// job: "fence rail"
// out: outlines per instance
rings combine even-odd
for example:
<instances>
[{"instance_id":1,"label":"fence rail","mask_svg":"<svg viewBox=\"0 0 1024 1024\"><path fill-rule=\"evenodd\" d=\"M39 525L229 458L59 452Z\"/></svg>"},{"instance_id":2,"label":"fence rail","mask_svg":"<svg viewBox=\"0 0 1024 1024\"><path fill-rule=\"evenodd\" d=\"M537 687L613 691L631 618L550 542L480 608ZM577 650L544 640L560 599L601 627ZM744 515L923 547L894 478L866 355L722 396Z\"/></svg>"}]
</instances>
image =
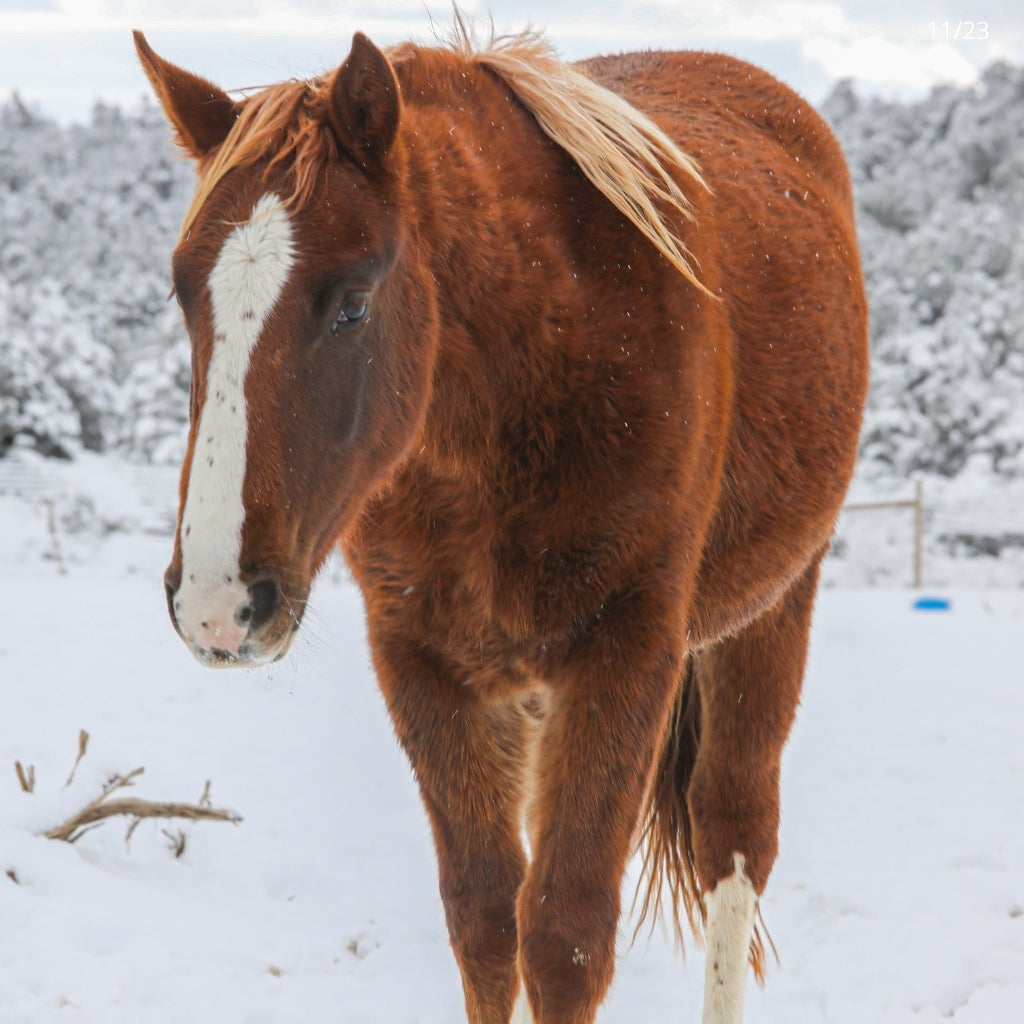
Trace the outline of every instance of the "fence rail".
<instances>
[{"instance_id":1,"label":"fence rail","mask_svg":"<svg viewBox=\"0 0 1024 1024\"><path fill-rule=\"evenodd\" d=\"M905 509L912 510L914 519L913 570L913 588L920 588L923 580L923 555L924 509L923 484L921 480L916 480L914 498L895 500L861 501L848 503L843 506L842 513Z\"/></svg>"}]
</instances>

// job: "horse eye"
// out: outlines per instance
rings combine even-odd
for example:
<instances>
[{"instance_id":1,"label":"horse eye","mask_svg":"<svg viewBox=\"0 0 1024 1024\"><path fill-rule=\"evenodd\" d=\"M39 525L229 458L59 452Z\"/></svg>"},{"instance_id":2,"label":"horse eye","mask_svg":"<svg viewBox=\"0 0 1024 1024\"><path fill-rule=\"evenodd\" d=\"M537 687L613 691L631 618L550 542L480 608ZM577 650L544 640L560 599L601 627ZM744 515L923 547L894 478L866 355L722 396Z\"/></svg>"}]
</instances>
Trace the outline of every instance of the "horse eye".
<instances>
[{"instance_id":1,"label":"horse eye","mask_svg":"<svg viewBox=\"0 0 1024 1024\"><path fill-rule=\"evenodd\" d=\"M330 331L334 334L346 327L352 326L361 322L366 319L369 307L368 295L360 293L355 293L345 297L340 309L331 324Z\"/></svg>"}]
</instances>

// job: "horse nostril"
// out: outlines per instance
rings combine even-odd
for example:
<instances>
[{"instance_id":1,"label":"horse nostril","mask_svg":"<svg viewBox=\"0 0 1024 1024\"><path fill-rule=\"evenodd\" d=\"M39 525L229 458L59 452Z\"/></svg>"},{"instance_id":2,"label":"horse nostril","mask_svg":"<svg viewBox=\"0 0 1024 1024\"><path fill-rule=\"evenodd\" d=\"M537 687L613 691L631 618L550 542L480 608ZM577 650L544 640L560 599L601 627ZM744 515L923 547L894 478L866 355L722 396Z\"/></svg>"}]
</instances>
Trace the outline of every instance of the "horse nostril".
<instances>
[{"instance_id":1,"label":"horse nostril","mask_svg":"<svg viewBox=\"0 0 1024 1024\"><path fill-rule=\"evenodd\" d=\"M269 621L277 611L281 600L280 586L276 578L267 576L256 580L248 586L249 600L236 612L236 620L239 625L248 625L250 632L257 630Z\"/></svg>"},{"instance_id":2,"label":"horse nostril","mask_svg":"<svg viewBox=\"0 0 1024 1024\"><path fill-rule=\"evenodd\" d=\"M173 622L177 622L177 617L175 611L175 601L176 589L170 581L165 581L165 592L168 610Z\"/></svg>"}]
</instances>

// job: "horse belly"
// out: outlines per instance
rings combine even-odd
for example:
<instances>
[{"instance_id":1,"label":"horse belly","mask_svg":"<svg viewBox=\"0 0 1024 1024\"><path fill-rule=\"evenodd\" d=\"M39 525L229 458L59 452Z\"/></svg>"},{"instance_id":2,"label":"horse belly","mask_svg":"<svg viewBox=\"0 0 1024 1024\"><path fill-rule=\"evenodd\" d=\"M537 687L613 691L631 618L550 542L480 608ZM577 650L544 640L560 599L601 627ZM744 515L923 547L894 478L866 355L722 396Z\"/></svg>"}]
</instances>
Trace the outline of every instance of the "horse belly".
<instances>
[{"instance_id":1,"label":"horse belly","mask_svg":"<svg viewBox=\"0 0 1024 1024\"><path fill-rule=\"evenodd\" d=\"M826 548L854 468L867 381L867 314L852 223L841 211L817 210L787 196L785 169L781 169L783 208L766 199L758 230L725 273L736 284L726 295L733 327L734 391L730 430L717 505L704 548L693 625L704 643L734 631L772 605L809 564ZM732 231L740 238L744 224L734 223Z\"/></svg>"},{"instance_id":2,"label":"horse belly","mask_svg":"<svg viewBox=\"0 0 1024 1024\"><path fill-rule=\"evenodd\" d=\"M827 548L854 467L866 375L854 354L857 345L844 342L850 356L829 362L829 356L807 356L804 372L794 377L782 369L757 377L759 384L738 385L737 404L717 505L705 542L690 628L699 645L737 631L775 603L811 562ZM807 350L828 345L816 338Z\"/></svg>"}]
</instances>

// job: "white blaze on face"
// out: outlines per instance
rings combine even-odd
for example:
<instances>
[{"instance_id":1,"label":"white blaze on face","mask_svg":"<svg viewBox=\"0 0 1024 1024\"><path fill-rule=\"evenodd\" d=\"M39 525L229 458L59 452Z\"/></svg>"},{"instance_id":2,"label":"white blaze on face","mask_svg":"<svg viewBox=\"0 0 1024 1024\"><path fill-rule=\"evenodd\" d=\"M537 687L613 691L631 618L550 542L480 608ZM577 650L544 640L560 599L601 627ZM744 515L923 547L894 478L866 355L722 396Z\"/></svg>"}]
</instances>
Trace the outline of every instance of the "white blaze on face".
<instances>
[{"instance_id":1,"label":"white blaze on face","mask_svg":"<svg viewBox=\"0 0 1024 1024\"><path fill-rule=\"evenodd\" d=\"M215 648L234 654L245 637L248 624L236 621L238 610L248 603L247 587L239 581L242 526L245 518L242 491L246 468L247 418L244 387L251 354L282 291L294 260L291 225L282 201L275 194L266 194L257 202L248 221L236 227L226 239L208 282L212 305L214 341L206 379L206 391L197 431L181 524L182 583L174 599L175 616L184 635L205 651Z\"/></svg>"}]
</instances>

